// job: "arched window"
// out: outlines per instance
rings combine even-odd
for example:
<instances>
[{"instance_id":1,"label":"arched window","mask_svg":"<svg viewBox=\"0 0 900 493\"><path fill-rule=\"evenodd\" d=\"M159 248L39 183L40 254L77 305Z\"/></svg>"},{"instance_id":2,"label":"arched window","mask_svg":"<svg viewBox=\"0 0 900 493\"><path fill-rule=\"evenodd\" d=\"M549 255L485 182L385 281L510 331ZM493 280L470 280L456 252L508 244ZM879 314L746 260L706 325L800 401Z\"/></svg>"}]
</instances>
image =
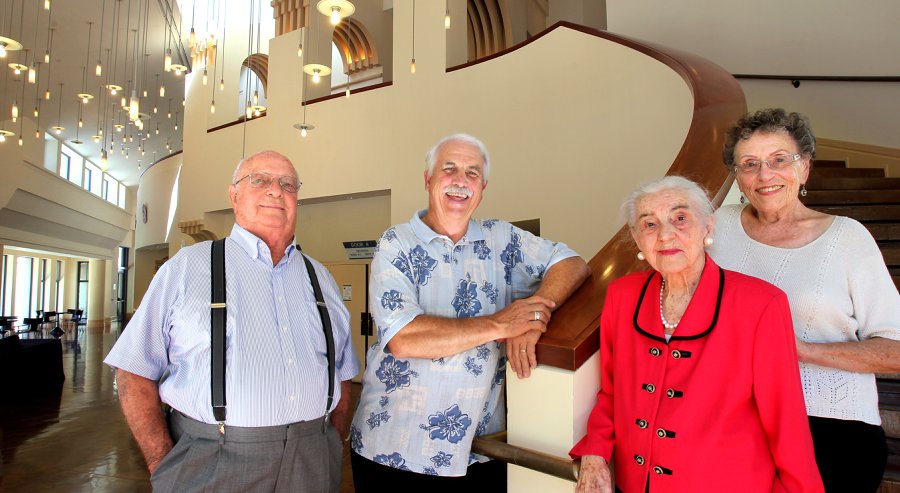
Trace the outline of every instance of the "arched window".
<instances>
[{"instance_id":1,"label":"arched window","mask_svg":"<svg viewBox=\"0 0 900 493\"><path fill-rule=\"evenodd\" d=\"M237 105L239 115L247 115L247 106L256 107L267 107L266 97L268 62L268 55L258 53L249 56L241 63L240 82Z\"/></svg>"},{"instance_id":2,"label":"arched window","mask_svg":"<svg viewBox=\"0 0 900 493\"><path fill-rule=\"evenodd\" d=\"M468 57L469 61L480 59L498 52L508 47L512 43L506 4L503 0L467 0L467 19Z\"/></svg>"},{"instance_id":3,"label":"arched window","mask_svg":"<svg viewBox=\"0 0 900 493\"><path fill-rule=\"evenodd\" d=\"M383 82L383 73L377 50L366 27L356 19L346 18L334 28L332 40L332 93L339 92L345 90L349 78L351 89L363 87Z\"/></svg>"}]
</instances>

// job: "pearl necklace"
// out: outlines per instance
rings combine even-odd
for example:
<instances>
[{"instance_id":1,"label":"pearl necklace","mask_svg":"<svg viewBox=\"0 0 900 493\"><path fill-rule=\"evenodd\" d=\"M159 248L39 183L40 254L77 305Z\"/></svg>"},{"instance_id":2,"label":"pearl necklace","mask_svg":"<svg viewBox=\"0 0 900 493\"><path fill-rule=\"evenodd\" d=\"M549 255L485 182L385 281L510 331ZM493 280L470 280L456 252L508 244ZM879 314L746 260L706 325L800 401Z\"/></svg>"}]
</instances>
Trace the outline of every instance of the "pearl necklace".
<instances>
[{"instance_id":1,"label":"pearl necklace","mask_svg":"<svg viewBox=\"0 0 900 493\"><path fill-rule=\"evenodd\" d=\"M660 313L661 321L665 329L669 330L673 330L677 327L679 322L673 323L668 322L664 314L663 304L665 285L665 280L661 281L660 296Z\"/></svg>"}]
</instances>

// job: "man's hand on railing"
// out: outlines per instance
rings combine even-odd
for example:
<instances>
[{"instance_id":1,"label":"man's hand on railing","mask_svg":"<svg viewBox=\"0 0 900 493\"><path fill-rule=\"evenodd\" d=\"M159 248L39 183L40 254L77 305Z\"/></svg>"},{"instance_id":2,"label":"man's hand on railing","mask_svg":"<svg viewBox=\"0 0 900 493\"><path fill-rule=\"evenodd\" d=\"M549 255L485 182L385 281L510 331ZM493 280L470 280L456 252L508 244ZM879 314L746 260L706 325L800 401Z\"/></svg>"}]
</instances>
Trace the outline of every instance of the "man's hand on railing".
<instances>
[{"instance_id":1,"label":"man's hand on railing","mask_svg":"<svg viewBox=\"0 0 900 493\"><path fill-rule=\"evenodd\" d=\"M605 459L600 456L588 455L581 458L581 464L576 487L576 493L612 493L613 491L609 467Z\"/></svg>"}]
</instances>

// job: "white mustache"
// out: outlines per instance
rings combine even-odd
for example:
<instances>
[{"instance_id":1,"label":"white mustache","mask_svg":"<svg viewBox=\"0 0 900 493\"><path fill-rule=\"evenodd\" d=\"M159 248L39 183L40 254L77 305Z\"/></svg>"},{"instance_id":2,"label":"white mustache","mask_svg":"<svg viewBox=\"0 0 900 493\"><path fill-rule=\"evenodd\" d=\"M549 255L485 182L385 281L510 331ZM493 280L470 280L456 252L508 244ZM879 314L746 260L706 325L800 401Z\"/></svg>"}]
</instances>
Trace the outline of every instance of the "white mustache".
<instances>
[{"instance_id":1,"label":"white mustache","mask_svg":"<svg viewBox=\"0 0 900 493\"><path fill-rule=\"evenodd\" d=\"M473 193L472 190L467 187L451 186L445 187L444 192L446 194L450 194L448 193L463 195L467 198L471 197Z\"/></svg>"}]
</instances>

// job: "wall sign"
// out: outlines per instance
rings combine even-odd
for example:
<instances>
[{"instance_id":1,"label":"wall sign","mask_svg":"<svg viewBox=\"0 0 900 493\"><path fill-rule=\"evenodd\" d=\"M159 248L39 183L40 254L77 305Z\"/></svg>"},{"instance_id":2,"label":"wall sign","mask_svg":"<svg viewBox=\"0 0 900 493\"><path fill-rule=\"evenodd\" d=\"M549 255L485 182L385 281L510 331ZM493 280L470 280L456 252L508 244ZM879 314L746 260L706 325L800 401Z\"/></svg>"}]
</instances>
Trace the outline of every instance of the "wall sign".
<instances>
[{"instance_id":1,"label":"wall sign","mask_svg":"<svg viewBox=\"0 0 900 493\"><path fill-rule=\"evenodd\" d=\"M364 240L362 241L357 241L343 242L343 245L347 253L349 259L369 259L373 258L377 242L374 240Z\"/></svg>"}]
</instances>

